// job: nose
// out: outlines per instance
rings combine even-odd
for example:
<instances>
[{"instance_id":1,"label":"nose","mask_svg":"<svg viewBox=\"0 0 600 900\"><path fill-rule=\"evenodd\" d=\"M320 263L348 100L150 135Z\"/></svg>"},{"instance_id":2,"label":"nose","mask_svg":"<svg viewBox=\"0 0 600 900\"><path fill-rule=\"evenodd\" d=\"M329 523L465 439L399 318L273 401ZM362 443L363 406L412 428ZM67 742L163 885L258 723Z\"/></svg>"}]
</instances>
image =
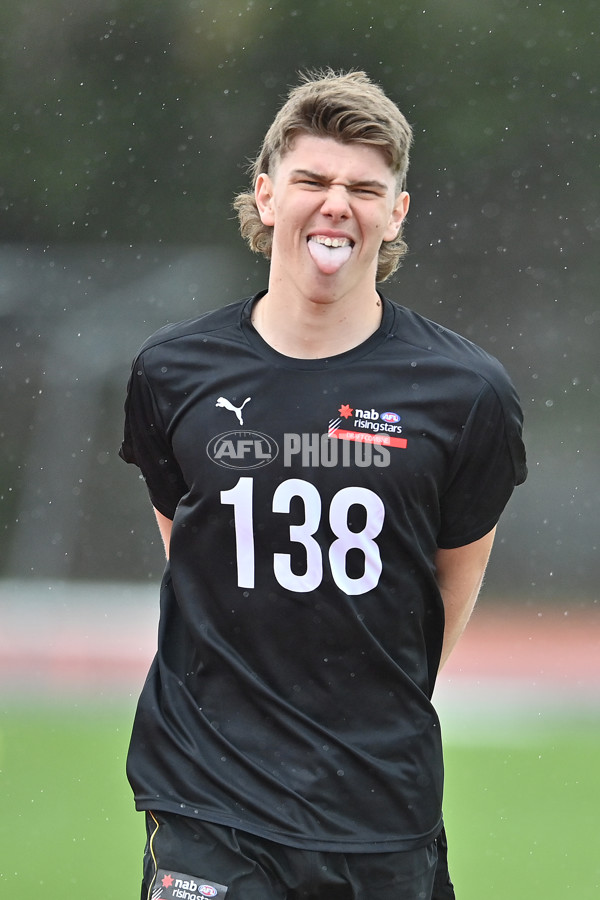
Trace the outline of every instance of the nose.
<instances>
[{"instance_id":1,"label":"nose","mask_svg":"<svg viewBox=\"0 0 600 900\"><path fill-rule=\"evenodd\" d=\"M331 184L328 188L324 197L321 209L323 215L336 219L346 219L352 215L347 189L342 185Z\"/></svg>"}]
</instances>

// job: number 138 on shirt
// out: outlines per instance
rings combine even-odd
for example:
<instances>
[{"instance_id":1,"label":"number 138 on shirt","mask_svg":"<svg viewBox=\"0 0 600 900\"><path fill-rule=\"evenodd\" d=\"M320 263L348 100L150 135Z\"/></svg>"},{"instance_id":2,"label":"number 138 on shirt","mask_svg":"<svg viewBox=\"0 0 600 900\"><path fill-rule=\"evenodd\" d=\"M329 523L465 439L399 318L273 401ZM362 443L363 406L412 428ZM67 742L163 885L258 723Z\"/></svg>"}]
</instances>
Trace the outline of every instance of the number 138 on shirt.
<instances>
[{"instance_id":1,"label":"number 138 on shirt","mask_svg":"<svg viewBox=\"0 0 600 900\"><path fill-rule=\"evenodd\" d=\"M328 513L330 526L335 538L328 549L328 558L333 578L339 589L350 595L359 595L374 589L378 584L382 569L381 554L375 540L382 530L385 514L384 504L379 496L367 488L350 486L338 491L332 498ZM280 483L273 496L272 513L289 514L293 498L297 497L303 502L304 522L288 525L290 542L299 544L304 548L306 559L305 571L300 575L291 570L291 553L273 553L274 576L281 587L294 592L309 592L318 588L323 579L323 556L321 548L314 536L320 526L322 515L322 502L317 487L301 479L292 478ZM233 505L238 587L251 589L255 587L255 558L253 500L254 482L251 477L241 477L233 488L220 492L221 504ZM347 557L350 550L359 550L364 556L364 572L356 578L347 572ZM363 529L357 531L350 530L348 517L351 506L363 507L365 520Z\"/></svg>"}]
</instances>

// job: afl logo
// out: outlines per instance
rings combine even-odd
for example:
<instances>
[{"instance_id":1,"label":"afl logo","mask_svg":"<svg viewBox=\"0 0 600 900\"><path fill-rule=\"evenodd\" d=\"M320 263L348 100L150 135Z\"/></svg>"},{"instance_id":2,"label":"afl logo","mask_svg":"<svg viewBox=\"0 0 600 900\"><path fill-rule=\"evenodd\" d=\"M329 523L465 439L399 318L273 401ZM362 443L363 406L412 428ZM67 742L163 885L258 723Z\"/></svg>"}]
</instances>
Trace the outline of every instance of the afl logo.
<instances>
[{"instance_id":1,"label":"afl logo","mask_svg":"<svg viewBox=\"0 0 600 900\"><path fill-rule=\"evenodd\" d=\"M216 464L224 467L236 469L254 469L266 466L276 458L279 452L278 444L266 434L254 431L238 430L220 434L211 440L206 447L207 454Z\"/></svg>"},{"instance_id":2,"label":"afl logo","mask_svg":"<svg viewBox=\"0 0 600 900\"><path fill-rule=\"evenodd\" d=\"M200 894L204 897L213 898L217 896L218 892L219 891L212 886L205 884L198 888Z\"/></svg>"},{"instance_id":3,"label":"afl logo","mask_svg":"<svg viewBox=\"0 0 600 900\"><path fill-rule=\"evenodd\" d=\"M385 412L381 414L381 419L387 423L392 424L398 423L401 419L401 416L396 413L392 412Z\"/></svg>"}]
</instances>

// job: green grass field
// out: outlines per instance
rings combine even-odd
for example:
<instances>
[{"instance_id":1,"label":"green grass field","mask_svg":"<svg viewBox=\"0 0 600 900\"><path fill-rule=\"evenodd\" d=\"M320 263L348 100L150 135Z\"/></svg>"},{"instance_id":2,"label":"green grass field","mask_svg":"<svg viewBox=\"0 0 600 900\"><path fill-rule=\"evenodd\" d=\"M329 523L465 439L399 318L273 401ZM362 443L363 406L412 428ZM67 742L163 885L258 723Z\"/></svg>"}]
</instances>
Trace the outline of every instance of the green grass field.
<instances>
[{"instance_id":1,"label":"green grass field","mask_svg":"<svg viewBox=\"0 0 600 900\"><path fill-rule=\"evenodd\" d=\"M134 812L124 768L132 711L121 706L90 708L82 701L40 709L14 708L0 712L1 823L0 828L0 896L62 900L67 896L96 900L138 900L144 832L142 817ZM539 731L522 726L506 733L501 743L479 742L475 734L470 742L446 742L446 820L451 849L451 868L459 900L594 900L600 895L600 844L596 827L600 794L600 729L584 722L556 721L555 727Z\"/></svg>"},{"instance_id":2,"label":"green grass field","mask_svg":"<svg viewBox=\"0 0 600 900\"><path fill-rule=\"evenodd\" d=\"M451 856L451 871L459 900L590 900L600 897L600 843L597 824L600 799L600 728L567 720L562 724L557 719L554 730L515 734L513 741L501 744L446 745L446 795L445 812Z\"/></svg>"}]
</instances>

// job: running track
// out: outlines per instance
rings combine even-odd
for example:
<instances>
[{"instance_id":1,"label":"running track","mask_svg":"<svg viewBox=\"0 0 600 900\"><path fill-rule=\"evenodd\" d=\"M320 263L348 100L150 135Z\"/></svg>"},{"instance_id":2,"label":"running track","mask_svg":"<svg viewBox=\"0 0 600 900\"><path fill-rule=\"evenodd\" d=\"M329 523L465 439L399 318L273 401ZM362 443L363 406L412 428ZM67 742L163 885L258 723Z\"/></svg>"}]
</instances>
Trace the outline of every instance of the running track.
<instances>
[{"instance_id":1,"label":"running track","mask_svg":"<svg viewBox=\"0 0 600 900\"><path fill-rule=\"evenodd\" d=\"M68 697L73 695L96 696L98 700L125 697L135 699L153 655L157 620L158 590L156 585L0 581L0 689L5 699ZM436 693L437 705L452 718L477 717L493 708L542 714L551 707L567 711L600 717L600 608L592 602L562 607L529 603L505 605L486 596L480 603L462 639L439 678Z\"/></svg>"}]
</instances>

